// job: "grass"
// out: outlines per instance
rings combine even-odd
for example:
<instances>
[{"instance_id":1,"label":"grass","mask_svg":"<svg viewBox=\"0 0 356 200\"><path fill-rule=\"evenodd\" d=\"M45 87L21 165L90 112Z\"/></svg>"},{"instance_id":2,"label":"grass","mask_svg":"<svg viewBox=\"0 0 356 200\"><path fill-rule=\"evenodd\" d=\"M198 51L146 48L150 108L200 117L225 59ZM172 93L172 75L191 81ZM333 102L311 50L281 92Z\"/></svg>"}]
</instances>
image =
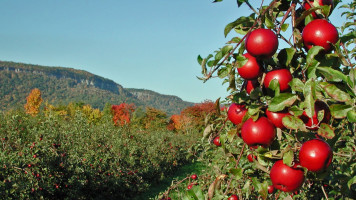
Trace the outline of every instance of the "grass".
<instances>
[{"instance_id":1,"label":"grass","mask_svg":"<svg viewBox=\"0 0 356 200\"><path fill-rule=\"evenodd\" d=\"M155 199L160 193L165 191L172 185L172 181L177 180L181 180L193 174L197 174L198 176L205 167L202 163L198 162L194 162L183 166L176 171L175 172L158 183L153 184L147 191L147 192L141 194L135 197L133 200L146 199Z\"/></svg>"}]
</instances>

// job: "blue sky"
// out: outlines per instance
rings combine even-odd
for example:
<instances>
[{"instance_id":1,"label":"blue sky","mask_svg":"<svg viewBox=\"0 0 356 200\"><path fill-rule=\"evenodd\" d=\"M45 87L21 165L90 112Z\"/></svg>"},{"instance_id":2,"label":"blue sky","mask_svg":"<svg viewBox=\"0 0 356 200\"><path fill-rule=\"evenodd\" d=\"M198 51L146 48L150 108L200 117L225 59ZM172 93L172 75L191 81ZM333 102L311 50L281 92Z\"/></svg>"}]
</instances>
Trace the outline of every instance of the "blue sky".
<instances>
[{"instance_id":1,"label":"blue sky","mask_svg":"<svg viewBox=\"0 0 356 200\"><path fill-rule=\"evenodd\" d=\"M127 88L142 88L152 90L163 94L176 95L187 101L196 102L201 102L207 99L214 100L218 98L227 96L226 87L219 78L204 83L196 78L200 73L201 69L196 59L199 54L204 57L223 46L228 39L224 38L223 32L225 25L243 15L250 12L245 6L238 8L235 0L226 0L221 3L214 3L210 0L149 0L126 1L120 0L37 0L30 1L21 0L1 0L0 5L0 22L1 26L0 37L0 60L52 66L68 67L87 71L112 80ZM228 38L234 36L230 34Z\"/></svg>"}]
</instances>

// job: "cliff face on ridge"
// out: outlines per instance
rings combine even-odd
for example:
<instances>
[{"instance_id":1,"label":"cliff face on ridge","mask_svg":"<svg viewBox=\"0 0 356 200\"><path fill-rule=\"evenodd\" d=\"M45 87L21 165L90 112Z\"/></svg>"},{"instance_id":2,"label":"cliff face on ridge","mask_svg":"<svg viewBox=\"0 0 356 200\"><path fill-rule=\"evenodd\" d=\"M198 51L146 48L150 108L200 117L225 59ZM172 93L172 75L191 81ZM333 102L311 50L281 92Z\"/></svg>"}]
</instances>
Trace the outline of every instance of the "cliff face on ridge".
<instances>
[{"instance_id":1,"label":"cliff face on ridge","mask_svg":"<svg viewBox=\"0 0 356 200\"><path fill-rule=\"evenodd\" d=\"M165 111L169 115L178 113L187 106L193 105L194 103L186 102L176 96L159 94L159 93L143 89L126 89L121 85L113 81L93 74L82 70L78 70L70 68L58 67L51 67L11 62L0 61L0 110L4 111L15 107L22 106L26 103L26 97L32 89L37 88L41 90L43 100L55 105L66 104L70 102L81 102L91 105L102 110L106 103L115 104L119 104L123 102L132 103L139 107L153 107Z\"/></svg>"}]
</instances>

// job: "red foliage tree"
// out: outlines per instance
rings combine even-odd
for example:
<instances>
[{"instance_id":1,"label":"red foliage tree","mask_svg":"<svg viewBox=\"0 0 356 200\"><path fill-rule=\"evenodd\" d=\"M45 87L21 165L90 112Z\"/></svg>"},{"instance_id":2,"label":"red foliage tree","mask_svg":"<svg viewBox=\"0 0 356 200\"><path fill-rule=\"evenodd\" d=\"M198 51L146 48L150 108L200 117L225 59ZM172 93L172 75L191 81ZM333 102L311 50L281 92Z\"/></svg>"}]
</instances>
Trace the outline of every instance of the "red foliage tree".
<instances>
[{"instance_id":1,"label":"red foliage tree","mask_svg":"<svg viewBox=\"0 0 356 200\"><path fill-rule=\"evenodd\" d=\"M136 105L132 104L123 103L119 105L112 105L111 109L113 116L113 118L112 118L115 125L116 126L122 126L126 124L129 124L130 122L132 112L135 110L135 106Z\"/></svg>"}]
</instances>

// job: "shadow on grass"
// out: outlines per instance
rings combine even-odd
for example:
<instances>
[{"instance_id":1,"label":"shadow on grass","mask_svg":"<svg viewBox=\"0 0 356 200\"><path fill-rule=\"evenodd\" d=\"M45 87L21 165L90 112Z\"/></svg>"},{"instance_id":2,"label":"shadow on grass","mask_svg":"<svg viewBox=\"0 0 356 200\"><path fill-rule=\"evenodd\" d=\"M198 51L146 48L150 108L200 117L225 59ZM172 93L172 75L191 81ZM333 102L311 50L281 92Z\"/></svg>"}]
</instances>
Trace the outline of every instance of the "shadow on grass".
<instances>
[{"instance_id":1,"label":"shadow on grass","mask_svg":"<svg viewBox=\"0 0 356 200\"><path fill-rule=\"evenodd\" d=\"M204 168L205 170L205 165L199 162L195 162L183 166L176 171L172 174L164 179L158 183L153 184L147 191L133 198L133 200L139 200L146 199L144 200L153 199L161 193L159 192L163 192L168 189L169 186L171 186L173 180L179 180L183 179L188 176L195 174L199 175Z\"/></svg>"}]
</instances>

